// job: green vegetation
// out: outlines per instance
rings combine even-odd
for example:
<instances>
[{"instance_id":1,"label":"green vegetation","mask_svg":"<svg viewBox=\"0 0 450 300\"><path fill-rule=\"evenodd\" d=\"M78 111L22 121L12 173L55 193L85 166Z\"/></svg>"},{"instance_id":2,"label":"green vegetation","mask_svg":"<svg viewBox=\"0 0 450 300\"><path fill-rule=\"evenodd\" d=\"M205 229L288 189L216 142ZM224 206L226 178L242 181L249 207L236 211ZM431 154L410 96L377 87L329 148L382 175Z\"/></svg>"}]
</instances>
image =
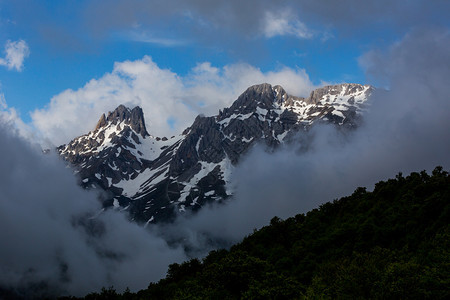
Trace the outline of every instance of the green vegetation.
<instances>
[{"instance_id":1,"label":"green vegetation","mask_svg":"<svg viewBox=\"0 0 450 300\"><path fill-rule=\"evenodd\" d=\"M393 179L377 183L373 192L368 192L363 188L359 188L350 196L321 205L318 209L284 220L274 217L269 225L258 230L230 249L214 251L201 261L197 259L170 266L166 278L137 293L126 292L121 295L116 293L113 288L86 296L86 299L307 299L365 299L369 298L450 299L450 179L448 173L437 167L430 176L424 171L404 177L400 174Z\"/></svg>"}]
</instances>

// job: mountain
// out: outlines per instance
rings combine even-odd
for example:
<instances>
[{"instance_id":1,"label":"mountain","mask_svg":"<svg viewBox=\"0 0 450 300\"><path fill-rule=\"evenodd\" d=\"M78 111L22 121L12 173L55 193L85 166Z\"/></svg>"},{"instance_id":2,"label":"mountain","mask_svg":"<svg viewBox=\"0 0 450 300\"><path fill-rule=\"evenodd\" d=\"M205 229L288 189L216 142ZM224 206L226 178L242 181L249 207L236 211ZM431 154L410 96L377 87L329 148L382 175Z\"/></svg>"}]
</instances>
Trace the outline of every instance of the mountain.
<instances>
[{"instance_id":1,"label":"mountain","mask_svg":"<svg viewBox=\"0 0 450 300\"><path fill-rule=\"evenodd\" d=\"M86 188L100 188L106 191L105 206L113 206L119 209L128 210L135 221L143 223L170 221L180 212L199 209L207 202L223 200L233 194L233 188L230 183L230 177L241 156L259 142L271 149L294 140L298 134L305 131L315 123L326 122L348 129L355 128L360 121L361 114L366 108L368 98L373 91L372 86L355 84L343 84L326 86L315 90L306 98L290 96L281 86L272 86L266 83L249 87L231 106L220 111L218 115L209 117L199 116L194 120L193 124L180 135L169 138L151 136L146 129L142 109L138 107L130 109L121 105L107 116L102 115L95 129L87 134L76 138L68 144L58 147L59 154L73 166L80 177L80 184Z\"/></svg>"}]
</instances>

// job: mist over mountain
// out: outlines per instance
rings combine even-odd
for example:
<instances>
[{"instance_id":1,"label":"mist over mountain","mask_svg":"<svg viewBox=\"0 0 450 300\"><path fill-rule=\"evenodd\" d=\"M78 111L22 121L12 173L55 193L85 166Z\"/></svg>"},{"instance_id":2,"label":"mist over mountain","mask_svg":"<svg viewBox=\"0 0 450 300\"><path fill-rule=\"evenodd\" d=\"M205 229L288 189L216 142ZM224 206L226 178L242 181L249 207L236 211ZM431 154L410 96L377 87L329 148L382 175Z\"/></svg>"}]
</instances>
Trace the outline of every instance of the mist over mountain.
<instances>
[{"instance_id":1,"label":"mist over mountain","mask_svg":"<svg viewBox=\"0 0 450 300\"><path fill-rule=\"evenodd\" d=\"M51 297L58 295L82 295L105 286L113 285L122 290L128 287L135 290L146 285L152 276L154 281L164 275L168 264L175 260L180 261L186 257L181 249L169 247L164 240L136 225L127 221L124 215L111 211L100 213L101 209L97 193L80 189L72 173L54 153L43 154L38 145L32 145L15 135L14 128L0 123L1 156L0 165L1 172L0 215L0 225L5 229L0 232L1 247L0 248L0 299L12 294L11 299L23 298L28 299Z\"/></svg>"}]
</instances>

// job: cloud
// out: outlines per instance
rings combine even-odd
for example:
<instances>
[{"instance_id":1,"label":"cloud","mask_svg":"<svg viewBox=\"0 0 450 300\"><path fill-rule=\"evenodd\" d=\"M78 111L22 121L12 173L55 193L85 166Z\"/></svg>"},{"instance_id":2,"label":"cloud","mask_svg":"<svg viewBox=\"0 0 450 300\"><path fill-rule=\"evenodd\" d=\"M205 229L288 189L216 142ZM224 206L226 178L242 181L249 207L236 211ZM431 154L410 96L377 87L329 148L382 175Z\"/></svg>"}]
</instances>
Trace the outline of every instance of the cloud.
<instances>
[{"instance_id":1,"label":"cloud","mask_svg":"<svg viewBox=\"0 0 450 300\"><path fill-rule=\"evenodd\" d=\"M199 64L186 75L181 76L167 69L160 69L150 57L146 56L140 60L115 63L113 71L104 75L98 79L92 79L83 87L77 90L67 90L53 97L47 107L34 111L31 115L34 125L44 136L49 138L55 145L66 143L75 137L86 133L94 128L97 121L101 114L113 110L120 104L131 106L139 105L143 108L148 131L155 136L172 136L180 133L189 126L198 114L212 115L217 114L219 109L228 106L250 85L266 82L283 85L287 91L295 95L307 95L313 87L306 72L302 69L281 68L277 71L264 72L248 64L234 64L219 68L213 66L207 62Z\"/></svg>"},{"instance_id":2,"label":"cloud","mask_svg":"<svg viewBox=\"0 0 450 300\"><path fill-rule=\"evenodd\" d=\"M12 41L8 40L5 45L6 58L0 58L0 65L5 66L10 70L15 69L19 72L23 70L23 63L25 58L29 56L30 52L27 43L23 40L16 41Z\"/></svg>"},{"instance_id":3,"label":"cloud","mask_svg":"<svg viewBox=\"0 0 450 300\"><path fill-rule=\"evenodd\" d=\"M189 43L185 40L179 39L174 39L168 38L158 37L152 34L150 34L146 31L139 31L133 30L129 32L124 34L123 33L124 38L132 41L157 45L164 47L178 47L187 45Z\"/></svg>"},{"instance_id":4,"label":"cloud","mask_svg":"<svg viewBox=\"0 0 450 300\"><path fill-rule=\"evenodd\" d=\"M313 37L312 31L307 28L305 24L301 22L293 15L286 10L276 13L269 11L266 12L263 32L266 37L271 38L277 36L291 35L301 39L308 39Z\"/></svg>"},{"instance_id":5,"label":"cloud","mask_svg":"<svg viewBox=\"0 0 450 300\"><path fill-rule=\"evenodd\" d=\"M40 150L14 135L8 127L1 123L0 128L0 138L2 142L0 154L4 159L0 160L0 219L2 247L0 247L0 290L10 290L25 298L52 297L62 295L80 295L114 285L119 291L129 287L133 290L141 289L147 286L150 281L159 279L165 274L168 264L185 259L183 250L168 247L165 241L140 227L127 221L123 214L111 210L96 216L101 207L96 194L82 189L78 186L75 178L55 154L43 155Z\"/></svg>"},{"instance_id":6,"label":"cloud","mask_svg":"<svg viewBox=\"0 0 450 300\"><path fill-rule=\"evenodd\" d=\"M207 42L224 40L229 41L231 35L237 35L252 39L256 36L264 36L269 38L275 35L289 35L302 38L311 37L311 31L307 28L313 28L318 32L317 36L329 35L329 30L343 31L351 35L365 35L373 32L374 25L379 31L384 25L404 33L412 27L427 25L441 25L449 22L446 13L450 7L449 1L437 0L432 2L421 0L404 0L396 1L382 0L369 3L357 0L331 1L287 0L280 1L260 0L241 1L237 0L220 1L184 0L173 0L164 2L131 0L123 1L118 0L113 2L109 1L96 1L87 6L85 13L85 22L91 30L100 34L119 28L129 27L137 22L150 28L166 29L167 20L171 20L183 36L187 34L199 39L206 38ZM225 33L232 33L228 37ZM354 30L357 25L359 30Z\"/></svg>"},{"instance_id":7,"label":"cloud","mask_svg":"<svg viewBox=\"0 0 450 300\"><path fill-rule=\"evenodd\" d=\"M400 41L385 49L375 49L368 52L359 58L360 65L364 68L371 79L377 80L381 79L387 82L391 86L397 86L406 83L410 84L412 81L416 81L419 87L425 87L429 88L436 86L436 92L440 91L439 85L444 84L446 78L442 76L448 70L450 63L447 57L449 56L445 48L450 46L448 29L437 28L431 29L425 29L416 29L409 33ZM433 72L428 71L432 68Z\"/></svg>"},{"instance_id":8,"label":"cloud","mask_svg":"<svg viewBox=\"0 0 450 300\"><path fill-rule=\"evenodd\" d=\"M172 231L182 232L193 248L213 247L211 241L219 245L229 245L240 240L254 229L268 224L273 215L284 218L309 211L322 203L351 194L359 185L371 189L376 182L393 177L400 172L407 174L414 171L431 170L440 165L448 170L450 166L450 117L450 87L447 82L450 77L450 32L446 29L414 30L398 42L381 51L370 51L360 59L375 80L382 80L389 83L389 91L379 89L370 99L370 108L364 116L364 124L356 130L348 133L326 125L315 126L308 132L298 134L298 142L268 154L263 147L255 147L235 169L232 179L236 190L234 197L227 204L205 207L192 217L180 218Z\"/></svg>"},{"instance_id":9,"label":"cloud","mask_svg":"<svg viewBox=\"0 0 450 300\"><path fill-rule=\"evenodd\" d=\"M450 3L445 0L425 1L427 0L371 1L345 0L339 1L283 0L279 1L263 0L240 1L169 0L165 1L117 0L110 1L100 0L89 1L81 5L77 3L43 6L39 0L17 0L4 3L12 19L27 21L18 23L17 27L27 32L36 30L47 47L51 47L60 54L66 52L99 53L108 48L119 39L146 41L158 47L188 47L192 55L208 55L215 52L229 58L267 64L267 61L290 59L281 54L290 55L287 48L294 43L304 51L312 51L314 44L318 44L323 51L329 52L339 48L353 48L348 51L360 51L369 45L387 43L399 37L412 28L424 26L450 26L450 21L446 13L450 8ZM274 36L281 37L279 47L275 50L270 40ZM354 47L355 39L360 41L360 46ZM326 48L321 47L323 42L328 43ZM137 31L137 37L133 37L133 31Z\"/></svg>"},{"instance_id":10,"label":"cloud","mask_svg":"<svg viewBox=\"0 0 450 300\"><path fill-rule=\"evenodd\" d=\"M34 135L31 127L23 122L16 110L13 108L8 106L3 93L0 93L0 124L5 124L9 126L15 133L23 138L30 140L33 140Z\"/></svg>"},{"instance_id":11,"label":"cloud","mask_svg":"<svg viewBox=\"0 0 450 300\"><path fill-rule=\"evenodd\" d=\"M161 47L176 47L183 41L188 46L205 53L212 48L235 58L263 62L267 61L267 54L274 50L266 40L277 35L286 40L309 38L299 46L306 47L326 41L331 45L342 46L342 38L348 41L347 45L352 45L355 38L364 41L364 46L382 41L389 42L415 27L428 26L450 26L450 21L446 14L450 8L450 3L445 0L428 1L424 0L372 1L345 0L339 1L283 0L279 1L265 0L250 0L246 1L234 0L220 1L188 0L146 1L136 0L90 1L83 4L59 4L55 6L45 6L36 0L17 0L4 3L11 19L27 21L17 23L17 27L27 32L37 30L46 46L59 50L88 53L98 52L110 45L111 40L116 41L118 35L135 31L138 23L140 31L147 32L147 38L139 38ZM283 42L280 47L287 46Z\"/></svg>"}]
</instances>

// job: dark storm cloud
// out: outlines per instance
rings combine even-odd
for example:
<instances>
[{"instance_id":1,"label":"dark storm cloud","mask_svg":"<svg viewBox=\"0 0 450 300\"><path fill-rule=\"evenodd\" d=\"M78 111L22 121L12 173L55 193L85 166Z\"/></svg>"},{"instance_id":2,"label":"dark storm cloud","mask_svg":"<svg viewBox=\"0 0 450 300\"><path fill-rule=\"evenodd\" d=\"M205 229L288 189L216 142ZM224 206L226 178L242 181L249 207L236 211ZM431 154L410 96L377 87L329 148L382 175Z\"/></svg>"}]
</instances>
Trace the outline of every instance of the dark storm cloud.
<instances>
[{"instance_id":1,"label":"dark storm cloud","mask_svg":"<svg viewBox=\"0 0 450 300\"><path fill-rule=\"evenodd\" d=\"M32 298L40 296L52 296L64 294L80 295L113 285L122 290L128 286L132 289L144 288L151 281L163 277L169 263L185 259L181 250L169 248L165 241L128 222L123 214L110 211L95 217L101 208L94 193L89 193L79 187L73 175L55 155L44 155L38 150L11 133L12 129L2 124L0 128L0 139L2 143L0 150L0 229L0 289L14 290L20 295Z\"/></svg>"},{"instance_id":2,"label":"dark storm cloud","mask_svg":"<svg viewBox=\"0 0 450 300\"><path fill-rule=\"evenodd\" d=\"M374 26L378 30L385 26L393 26L393 30L397 29L403 31L426 24L434 24L438 25L448 21L447 15L450 10L450 3L444 0L428 1L423 0L401 1L361 1L355 0L333 1L302 0L290 1L253 0L245 1L234 0L224 1L193 0L183 1L179 0L163 1L115 0L117 1L95 1L86 7L86 20L89 28L93 29L98 33L138 23L147 24L164 29L164 24L177 19L191 20L191 25L181 21L183 26L190 25L189 30L211 31L231 32L239 35L243 34L247 36L261 35L261 30L264 25L266 13L276 13L282 11L287 11L298 18L307 25L312 24L320 30L327 28L351 30L355 34L364 34L364 29Z\"/></svg>"},{"instance_id":3,"label":"dark storm cloud","mask_svg":"<svg viewBox=\"0 0 450 300\"><path fill-rule=\"evenodd\" d=\"M183 1L179 0L163 1L126 1L118 0L116 1L96 1L87 6L86 13L86 21L89 28L93 28L98 33L125 26L131 26L137 23L153 25L157 28L163 28L169 22L173 22L178 20L184 25L190 25L189 30L198 30L202 29L205 33L210 30L215 31L220 28L225 30L238 29L248 32L254 32L259 25L262 15L255 19L257 14L276 7L274 2L265 0L259 1L256 7L254 1L205 1L201 0ZM262 7L265 9L258 9Z\"/></svg>"},{"instance_id":4,"label":"dark storm cloud","mask_svg":"<svg viewBox=\"0 0 450 300\"><path fill-rule=\"evenodd\" d=\"M262 67L279 63L309 65L309 60L303 59L301 63L292 55L296 52L311 54L313 58L322 53L332 53L333 49L340 51L360 52L377 43L389 43L411 29L425 25L439 25L450 26L450 19L446 16L450 10L450 2L438 0L363 1L353 0L334 1L320 0L279 0L218 1L188 0L147 1L135 0L53 1L51 5L43 5L41 0L17 0L3 3L10 18L19 21L14 27L28 33L35 32L39 35L27 38L30 45L38 43L58 56L70 53L101 54L109 43L132 46L145 47L149 45L148 51L152 51L153 47L180 47L195 51L196 61L210 60L212 54L235 61L243 61ZM280 43L280 47L275 47L274 43ZM316 66L309 70L313 74ZM351 48L356 43L358 48ZM194 53L187 51L188 56Z\"/></svg>"},{"instance_id":5,"label":"dark storm cloud","mask_svg":"<svg viewBox=\"0 0 450 300\"><path fill-rule=\"evenodd\" d=\"M315 38L322 40L332 36L347 36L371 40L375 35L378 40L389 39L388 34L400 35L413 28L425 25L448 26L450 22L448 16L450 9L450 2L445 0L404 0L392 1L388 0L372 1L346 0L341 1L313 0L250 0L246 1L234 0L223 1L191 0L146 1L136 0L102 0L67 3L59 3L49 6L42 5L42 1L27 1L19 0L4 5L11 14L11 18L28 22L19 22L17 26L28 26L27 30L37 30L48 43L57 48L75 51L87 51L100 42L114 37L130 35L130 41L141 35L151 41L168 40L184 45L187 41L200 42L212 47L219 46L238 52L248 50L240 44L251 42L254 47L264 47L261 37L269 37L277 35L289 35L300 38ZM277 34L271 35L266 32L269 20L287 21L277 23ZM298 29L304 29L306 34L295 34Z\"/></svg>"}]
</instances>

